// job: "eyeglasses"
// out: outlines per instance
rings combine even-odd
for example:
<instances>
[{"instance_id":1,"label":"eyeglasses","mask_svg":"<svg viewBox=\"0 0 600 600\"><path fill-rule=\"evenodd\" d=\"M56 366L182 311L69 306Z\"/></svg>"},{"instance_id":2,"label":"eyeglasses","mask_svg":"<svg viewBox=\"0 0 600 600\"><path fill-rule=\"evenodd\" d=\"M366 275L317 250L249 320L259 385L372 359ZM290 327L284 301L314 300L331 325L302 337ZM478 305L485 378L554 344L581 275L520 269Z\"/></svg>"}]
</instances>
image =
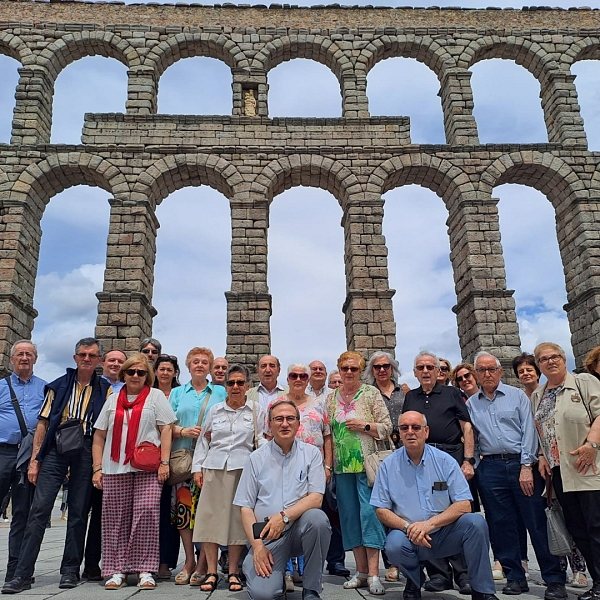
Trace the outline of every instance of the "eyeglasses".
<instances>
[{"instance_id":1,"label":"eyeglasses","mask_svg":"<svg viewBox=\"0 0 600 600\"><path fill-rule=\"evenodd\" d=\"M92 359L96 359L101 357L97 354L91 353L77 353L76 356L82 359L86 359L87 358Z\"/></svg>"},{"instance_id":2,"label":"eyeglasses","mask_svg":"<svg viewBox=\"0 0 600 600\"><path fill-rule=\"evenodd\" d=\"M272 421L278 424L282 424L285 420L289 423L293 423L297 421L298 419L297 417L292 415L293 416L278 416L271 419L271 421Z\"/></svg>"},{"instance_id":3,"label":"eyeglasses","mask_svg":"<svg viewBox=\"0 0 600 600\"><path fill-rule=\"evenodd\" d=\"M418 424L414 425L413 424L409 425L404 424L399 426L400 431L406 432L410 429L413 431L417 432L421 431L424 427L424 426Z\"/></svg>"},{"instance_id":4,"label":"eyeglasses","mask_svg":"<svg viewBox=\"0 0 600 600\"><path fill-rule=\"evenodd\" d=\"M141 352L145 354L154 354L158 355L159 353L160 352L156 349L143 349Z\"/></svg>"},{"instance_id":5,"label":"eyeglasses","mask_svg":"<svg viewBox=\"0 0 600 600\"><path fill-rule=\"evenodd\" d=\"M440 370L443 372L449 372L450 370L451 369L447 366L444 365L440 366Z\"/></svg>"},{"instance_id":6,"label":"eyeglasses","mask_svg":"<svg viewBox=\"0 0 600 600\"><path fill-rule=\"evenodd\" d=\"M437 368L435 365L425 364L426 365L420 364L422 365L416 365L415 368L418 371L425 371L423 370L431 371L435 370Z\"/></svg>"},{"instance_id":7,"label":"eyeglasses","mask_svg":"<svg viewBox=\"0 0 600 600\"><path fill-rule=\"evenodd\" d=\"M344 366L340 368L340 371L345 372L350 372L355 373L359 371L359 368L355 366Z\"/></svg>"},{"instance_id":8,"label":"eyeglasses","mask_svg":"<svg viewBox=\"0 0 600 600\"><path fill-rule=\"evenodd\" d=\"M326 371L325 367L316 366L314 367L310 367L311 371L313 371L326 372Z\"/></svg>"},{"instance_id":9,"label":"eyeglasses","mask_svg":"<svg viewBox=\"0 0 600 600\"><path fill-rule=\"evenodd\" d=\"M381 364L375 365L372 366L373 369L378 371L383 370L388 370L391 366L390 362L385 364Z\"/></svg>"},{"instance_id":10,"label":"eyeglasses","mask_svg":"<svg viewBox=\"0 0 600 600\"><path fill-rule=\"evenodd\" d=\"M463 380L467 380L471 379L472 375L471 373L466 373L466 374L459 376L456 377L456 381L457 383L461 383Z\"/></svg>"},{"instance_id":11,"label":"eyeglasses","mask_svg":"<svg viewBox=\"0 0 600 600\"><path fill-rule=\"evenodd\" d=\"M131 377L135 376L133 375L137 375L140 377L144 377L149 373L145 370L141 369L128 369L124 371L125 374Z\"/></svg>"},{"instance_id":12,"label":"eyeglasses","mask_svg":"<svg viewBox=\"0 0 600 600\"><path fill-rule=\"evenodd\" d=\"M542 357L538 359L538 363L541 364L545 364L551 361L556 362L560 361L563 357L557 354L546 357Z\"/></svg>"},{"instance_id":13,"label":"eyeglasses","mask_svg":"<svg viewBox=\"0 0 600 600\"><path fill-rule=\"evenodd\" d=\"M289 379L293 381L299 379L302 381L306 381L309 377L307 373L293 373L293 372L288 374L288 379Z\"/></svg>"},{"instance_id":14,"label":"eyeglasses","mask_svg":"<svg viewBox=\"0 0 600 600\"><path fill-rule=\"evenodd\" d=\"M481 375L485 374L486 370L490 375L494 375L497 372L501 370L501 368L500 367L496 367L484 368L480 367L475 369L477 373Z\"/></svg>"},{"instance_id":15,"label":"eyeglasses","mask_svg":"<svg viewBox=\"0 0 600 600\"><path fill-rule=\"evenodd\" d=\"M238 379L240 380L230 380L226 381L226 385L229 387L242 387L246 384L245 380Z\"/></svg>"}]
</instances>

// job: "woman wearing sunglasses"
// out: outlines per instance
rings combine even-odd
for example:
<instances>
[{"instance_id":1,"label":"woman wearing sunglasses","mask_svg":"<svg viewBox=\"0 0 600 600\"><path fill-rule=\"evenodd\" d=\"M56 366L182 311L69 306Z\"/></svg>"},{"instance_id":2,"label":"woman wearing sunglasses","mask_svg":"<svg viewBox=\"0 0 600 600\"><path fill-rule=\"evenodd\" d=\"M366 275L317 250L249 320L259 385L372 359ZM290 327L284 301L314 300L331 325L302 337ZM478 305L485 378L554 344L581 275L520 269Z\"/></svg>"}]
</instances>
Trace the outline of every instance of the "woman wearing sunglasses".
<instances>
[{"instance_id":1,"label":"woman wearing sunglasses","mask_svg":"<svg viewBox=\"0 0 600 600\"><path fill-rule=\"evenodd\" d=\"M385 591L379 576L379 554L385 543L385 531L369 502L371 494L364 468L365 457L377 450L376 440L387 440L392 430L390 415L379 390L360 381L361 374L365 367L365 359L358 352L348 351L340 355L337 365L342 378L342 385L327 397L327 410L332 429L334 457L334 473L344 549L353 551L357 570L353 577L344 583L344 589L354 589L368 586L370 594L383 595Z\"/></svg>"},{"instance_id":2,"label":"woman wearing sunglasses","mask_svg":"<svg viewBox=\"0 0 600 600\"><path fill-rule=\"evenodd\" d=\"M470 396L474 395L479 390L475 376L475 371L474 366L470 363L460 363L453 369L451 378L454 386L458 388L461 392L464 400L466 402Z\"/></svg>"},{"instance_id":3,"label":"woman wearing sunglasses","mask_svg":"<svg viewBox=\"0 0 600 600\"><path fill-rule=\"evenodd\" d=\"M154 372L145 355L140 353L133 356L122 364L118 378L125 384L118 393L113 393L106 401L94 426L95 430L92 448L93 466L92 484L103 492L102 543L102 576L109 578L105 585L108 590L119 589L127 584L126 574L138 573L138 587L142 589L154 589L156 584L151 574L159 569L159 506L162 487L169 474L169 459L171 447L171 425L177 418L161 390L151 387L154 381ZM149 442L160 448L160 465L157 472L136 469L130 464L135 448L143 442Z\"/></svg>"}]
</instances>

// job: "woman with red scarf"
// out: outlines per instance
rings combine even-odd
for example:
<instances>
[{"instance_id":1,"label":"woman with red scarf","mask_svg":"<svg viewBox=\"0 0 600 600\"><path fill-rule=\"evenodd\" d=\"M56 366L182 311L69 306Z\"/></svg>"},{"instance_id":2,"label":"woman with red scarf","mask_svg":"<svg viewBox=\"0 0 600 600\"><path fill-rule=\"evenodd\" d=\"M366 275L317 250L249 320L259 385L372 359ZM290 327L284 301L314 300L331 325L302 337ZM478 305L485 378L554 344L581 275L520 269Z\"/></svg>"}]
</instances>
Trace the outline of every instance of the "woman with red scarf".
<instances>
[{"instance_id":1,"label":"woman with red scarf","mask_svg":"<svg viewBox=\"0 0 600 600\"><path fill-rule=\"evenodd\" d=\"M125 383L121 390L108 398L96 422L92 448L93 468L93 486L103 490L102 533L102 575L109 578L105 585L106 590L118 589L127 585L127 573L138 573L138 587L142 589L154 589L156 584L151 574L159 569L159 509L162 486L169 474L169 459L171 447L171 425L177 418L161 390L153 388L154 371L144 354L135 354L123 364L119 373L119 380ZM138 470L131 465L135 448L143 442L148 442L160 448L160 464L157 471Z\"/></svg>"}]
</instances>

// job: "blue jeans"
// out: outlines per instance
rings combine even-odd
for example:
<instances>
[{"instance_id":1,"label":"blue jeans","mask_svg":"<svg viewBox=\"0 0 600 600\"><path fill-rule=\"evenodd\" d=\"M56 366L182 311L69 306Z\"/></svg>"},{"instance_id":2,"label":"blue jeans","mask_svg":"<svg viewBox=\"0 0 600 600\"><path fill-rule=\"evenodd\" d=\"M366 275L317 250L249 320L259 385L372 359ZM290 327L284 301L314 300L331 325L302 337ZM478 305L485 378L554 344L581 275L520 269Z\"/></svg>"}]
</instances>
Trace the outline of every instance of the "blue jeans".
<instances>
[{"instance_id":1,"label":"blue jeans","mask_svg":"<svg viewBox=\"0 0 600 600\"><path fill-rule=\"evenodd\" d=\"M66 458L59 454L53 444L41 465L34 497L30 512L30 517L26 528L18 564L15 571L15 577L26 579L31 578L44 536L47 522L50 517L55 500L67 473L70 469L67 529L64 550L60 570L60 574L71 573L79 574L80 567L84 554L84 546L92 486L91 479L92 470L91 439L86 438L81 452L73 457Z\"/></svg>"},{"instance_id":2,"label":"blue jeans","mask_svg":"<svg viewBox=\"0 0 600 600\"><path fill-rule=\"evenodd\" d=\"M534 492L532 496L527 496L522 492L519 482L521 467L519 459L484 458L477 469L478 487L484 506L488 522L493 533L496 558L500 561L508 580L521 581L525 580L525 573L521 563L521 555L516 514L520 515L529 534L540 568L543 580L547 583L566 583L566 573L560 569L560 558L550 554L548 546L546 517L545 512L546 501L541 495L544 490L544 483L537 469L533 468L534 482Z\"/></svg>"}]
</instances>

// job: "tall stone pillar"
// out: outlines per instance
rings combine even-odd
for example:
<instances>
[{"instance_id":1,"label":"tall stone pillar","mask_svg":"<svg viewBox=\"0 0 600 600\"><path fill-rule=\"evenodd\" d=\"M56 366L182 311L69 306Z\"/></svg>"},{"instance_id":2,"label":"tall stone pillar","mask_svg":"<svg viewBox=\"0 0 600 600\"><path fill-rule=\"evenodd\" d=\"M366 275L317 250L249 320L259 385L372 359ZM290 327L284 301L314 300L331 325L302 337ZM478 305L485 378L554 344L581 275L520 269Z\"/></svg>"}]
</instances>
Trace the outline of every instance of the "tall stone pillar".
<instances>
[{"instance_id":1,"label":"tall stone pillar","mask_svg":"<svg viewBox=\"0 0 600 600\"><path fill-rule=\"evenodd\" d=\"M158 109L157 107L158 85L157 75L154 69L150 67L141 65L133 68L127 71L128 83L126 107L127 114L138 114L143 115L156 114Z\"/></svg>"},{"instance_id":2,"label":"tall stone pillar","mask_svg":"<svg viewBox=\"0 0 600 600\"><path fill-rule=\"evenodd\" d=\"M541 101L548 134L548 141L552 143L558 143L568 146L579 146L587 148L587 141L579 106L577 92L574 83L576 76L567 71L556 70L548 72L541 82Z\"/></svg>"},{"instance_id":3,"label":"tall stone pillar","mask_svg":"<svg viewBox=\"0 0 600 600\"><path fill-rule=\"evenodd\" d=\"M107 348L138 351L140 340L152 333L152 319L158 313L151 304L154 279L154 267L156 252L156 235L159 225L152 206L147 202L109 199L111 206L106 265L103 290L97 294L99 302L96 330L96 335Z\"/></svg>"},{"instance_id":4,"label":"tall stone pillar","mask_svg":"<svg viewBox=\"0 0 600 600\"><path fill-rule=\"evenodd\" d=\"M462 69L449 69L444 72L440 84L440 92L447 144L479 145L477 126L473 113L474 102L472 89L470 81L472 72Z\"/></svg>"},{"instance_id":5,"label":"tall stone pillar","mask_svg":"<svg viewBox=\"0 0 600 600\"><path fill-rule=\"evenodd\" d=\"M45 68L35 66L33 67L24 67L17 69L20 76L15 95L16 99L11 139L11 145L28 145L45 144L50 142L52 118L52 101L54 89L54 80Z\"/></svg>"},{"instance_id":6,"label":"tall stone pillar","mask_svg":"<svg viewBox=\"0 0 600 600\"><path fill-rule=\"evenodd\" d=\"M237 69L232 69L233 77L232 89L233 91L233 115L268 117L268 91L267 74L265 70L253 68L239 68ZM247 91L252 91L256 102L255 115L249 114L246 108L245 99L245 95Z\"/></svg>"},{"instance_id":7,"label":"tall stone pillar","mask_svg":"<svg viewBox=\"0 0 600 600\"><path fill-rule=\"evenodd\" d=\"M346 118L366 118L370 117L369 110L367 92L367 78L364 72L357 72L351 71L342 74L341 82L342 104L342 116Z\"/></svg>"},{"instance_id":8,"label":"tall stone pillar","mask_svg":"<svg viewBox=\"0 0 600 600\"><path fill-rule=\"evenodd\" d=\"M367 359L375 350L382 350L394 354L396 343L396 326L394 321L392 299L396 291L389 288L387 261L387 249L382 231L384 199L359 199L355 201L351 199L344 208L342 223L344 228L347 295L342 309L345 315L346 337L348 348L358 351Z\"/></svg>"},{"instance_id":9,"label":"tall stone pillar","mask_svg":"<svg viewBox=\"0 0 600 600\"><path fill-rule=\"evenodd\" d=\"M489 351L500 359L506 371L510 366L510 360L520 352L520 339L513 296L514 290L506 290L506 275L501 243L497 206L498 198L477 198L460 201L451 207L447 223L449 231L451 251L450 258L453 266L457 303L453 310L457 316L459 338L463 359L471 361L476 353L481 350Z\"/></svg>"},{"instance_id":10,"label":"tall stone pillar","mask_svg":"<svg viewBox=\"0 0 600 600\"><path fill-rule=\"evenodd\" d=\"M44 208L31 201L27 203L5 199L0 201L0 371L5 373L9 363L10 347L17 339L30 339L37 313L33 306L34 287L37 270L41 232L40 224Z\"/></svg>"},{"instance_id":11,"label":"tall stone pillar","mask_svg":"<svg viewBox=\"0 0 600 600\"><path fill-rule=\"evenodd\" d=\"M252 369L257 363L259 357L270 353L271 342L270 329L270 319L272 312L271 296L268 291L267 280L267 240L269 216L269 202L263 197L243 201L234 199L231 203L232 236L231 257L232 286L230 291L226 293L227 305L227 356L230 361L243 363Z\"/></svg>"}]
</instances>

